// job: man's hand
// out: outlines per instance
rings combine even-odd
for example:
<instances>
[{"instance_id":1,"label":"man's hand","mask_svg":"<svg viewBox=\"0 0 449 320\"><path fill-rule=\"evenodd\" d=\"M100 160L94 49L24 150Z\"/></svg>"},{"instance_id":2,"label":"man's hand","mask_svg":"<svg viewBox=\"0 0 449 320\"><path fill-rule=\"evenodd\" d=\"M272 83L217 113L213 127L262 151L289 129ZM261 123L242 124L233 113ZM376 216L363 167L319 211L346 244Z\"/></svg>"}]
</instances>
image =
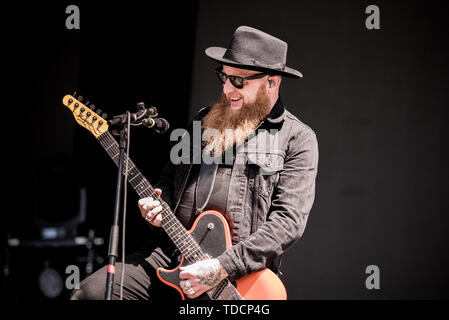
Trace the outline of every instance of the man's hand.
<instances>
[{"instance_id":1,"label":"man's hand","mask_svg":"<svg viewBox=\"0 0 449 320\"><path fill-rule=\"evenodd\" d=\"M215 287L224 279L229 276L228 274L218 259L209 259L200 261L188 266L180 268L180 285L185 294L190 298L196 298L205 292Z\"/></svg>"},{"instance_id":2,"label":"man's hand","mask_svg":"<svg viewBox=\"0 0 449 320\"><path fill-rule=\"evenodd\" d=\"M148 198L143 198L138 201L138 206L144 219L151 223L153 226L160 227L161 225L162 217L161 213L162 209L162 205L159 201L155 200L151 197L146 197ZM154 189L158 195L161 195L162 191L163 190L158 189Z\"/></svg>"}]
</instances>

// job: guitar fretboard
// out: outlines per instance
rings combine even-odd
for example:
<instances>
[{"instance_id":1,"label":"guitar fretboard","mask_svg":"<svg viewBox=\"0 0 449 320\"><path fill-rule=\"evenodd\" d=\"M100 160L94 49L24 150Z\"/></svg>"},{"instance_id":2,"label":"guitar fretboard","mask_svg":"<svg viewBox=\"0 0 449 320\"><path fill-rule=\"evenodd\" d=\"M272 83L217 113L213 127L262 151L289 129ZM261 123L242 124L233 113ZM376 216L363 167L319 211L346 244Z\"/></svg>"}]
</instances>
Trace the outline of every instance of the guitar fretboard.
<instances>
[{"instance_id":1,"label":"guitar fretboard","mask_svg":"<svg viewBox=\"0 0 449 320\"><path fill-rule=\"evenodd\" d=\"M189 233L176 217L166 202L157 194L152 186L139 170L131 159L129 159L128 166L128 182L136 192L140 198L151 197L158 200L161 204L163 208L162 213L162 219L161 226L179 250L189 262L192 263L209 258L207 256ZM117 166L118 166L119 156L119 144L110 132L106 132L98 138L99 142ZM127 156L124 156L123 174L125 175Z\"/></svg>"},{"instance_id":2,"label":"guitar fretboard","mask_svg":"<svg viewBox=\"0 0 449 320\"><path fill-rule=\"evenodd\" d=\"M125 154L123 169L124 176L126 172L126 161L128 161L128 182L136 192L140 198L151 197L158 200L162 206L162 219L161 226L187 261L192 263L210 258L202 250L201 248L191 235L180 222L174 214L169 206L156 192L153 187L136 166L131 159L127 159ZM241 296L234 286L226 279L208 293L211 298L217 300L242 300ZM118 143L109 131L107 131L97 138L99 142L117 166L118 166L120 152Z\"/></svg>"}]
</instances>

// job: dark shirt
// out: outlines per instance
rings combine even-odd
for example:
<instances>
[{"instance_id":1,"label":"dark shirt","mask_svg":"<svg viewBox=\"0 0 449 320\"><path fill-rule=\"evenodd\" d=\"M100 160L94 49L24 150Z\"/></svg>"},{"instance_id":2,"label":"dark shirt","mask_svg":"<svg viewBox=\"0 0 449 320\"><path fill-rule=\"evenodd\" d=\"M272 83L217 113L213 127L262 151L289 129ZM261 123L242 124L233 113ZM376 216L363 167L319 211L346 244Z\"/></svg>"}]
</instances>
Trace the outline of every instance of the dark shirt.
<instances>
[{"instance_id":1,"label":"dark shirt","mask_svg":"<svg viewBox=\"0 0 449 320\"><path fill-rule=\"evenodd\" d=\"M229 184L231 180L232 165L223 165L218 165L214 186L212 190L212 193L204 210L217 210L225 216L227 215L226 204L228 198ZM196 217L195 211L196 207L195 199L196 183L197 182L200 165L194 165L187 185L176 212L179 220L187 230L191 228Z\"/></svg>"},{"instance_id":2,"label":"dark shirt","mask_svg":"<svg viewBox=\"0 0 449 320\"><path fill-rule=\"evenodd\" d=\"M227 209L226 205L227 201L233 163L226 164L223 156L223 164L219 165L217 169L217 173L212 193L210 198L204 210L217 210L225 216L227 216ZM190 229L196 217L195 212L196 207L195 196L198 175L199 173L200 165L194 165L190 174L190 176L176 212L176 214L181 223L188 229ZM278 118L283 112L284 110L280 97L266 118ZM235 155L235 149L233 155Z\"/></svg>"},{"instance_id":3,"label":"dark shirt","mask_svg":"<svg viewBox=\"0 0 449 320\"><path fill-rule=\"evenodd\" d=\"M227 201L232 169L232 165L227 165L223 164L218 166L214 186L209 200L204 210L217 210L225 216L227 215L227 209L226 205ZM187 184L186 189L182 197L179 205L177 209L176 214L181 223L188 229L190 229L196 217L195 211L196 207L195 198L195 194L200 165L194 165Z\"/></svg>"}]
</instances>

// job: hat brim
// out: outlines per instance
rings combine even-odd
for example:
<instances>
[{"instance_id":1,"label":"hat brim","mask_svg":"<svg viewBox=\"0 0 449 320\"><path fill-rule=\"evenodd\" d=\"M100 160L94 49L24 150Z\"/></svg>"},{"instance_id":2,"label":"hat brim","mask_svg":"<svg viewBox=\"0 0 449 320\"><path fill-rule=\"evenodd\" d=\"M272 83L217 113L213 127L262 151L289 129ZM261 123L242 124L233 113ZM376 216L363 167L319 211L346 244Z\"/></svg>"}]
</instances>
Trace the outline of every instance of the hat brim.
<instances>
[{"instance_id":1,"label":"hat brim","mask_svg":"<svg viewBox=\"0 0 449 320\"><path fill-rule=\"evenodd\" d=\"M268 70L276 74L288 77L295 78L301 78L303 77L302 73L294 69L287 66L282 70L273 69L258 65L253 65L243 64L236 61L229 59L223 57L227 49L220 47L210 47L205 50L205 54L210 58L217 62L222 63L228 65L239 67L246 67L243 69L260 70Z\"/></svg>"}]
</instances>

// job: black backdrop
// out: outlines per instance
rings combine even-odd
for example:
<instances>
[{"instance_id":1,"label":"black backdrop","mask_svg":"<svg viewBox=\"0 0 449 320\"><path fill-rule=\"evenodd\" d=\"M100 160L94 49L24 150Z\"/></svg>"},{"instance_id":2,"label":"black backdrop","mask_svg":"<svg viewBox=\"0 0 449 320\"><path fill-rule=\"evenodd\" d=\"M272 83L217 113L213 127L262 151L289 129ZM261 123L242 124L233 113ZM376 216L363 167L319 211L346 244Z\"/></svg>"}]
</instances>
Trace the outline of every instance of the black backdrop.
<instances>
[{"instance_id":1,"label":"black backdrop","mask_svg":"<svg viewBox=\"0 0 449 320\"><path fill-rule=\"evenodd\" d=\"M304 73L304 80L283 82L281 93L289 109L317 132L320 154L316 199L304 237L284 257L283 272L290 299L396 299L447 298L448 226L446 195L446 109L448 105L448 29L444 21L444 6L438 2L412 1L338 1L299 1L295 2L231 1L225 3L201 1L152 5L135 2L123 4L77 2L81 15L81 30L66 30L65 25L67 2L52 5L30 4L7 9L5 64L9 84L3 108L14 111L13 121L6 120L9 136L4 147L12 157L6 157L5 183L7 200L11 201L2 228L17 237L30 238L38 235L31 217L48 202L62 210L71 210L68 205L51 196L56 190L45 177L45 164L62 155L71 161L71 181L87 189L87 222L80 227L81 234L92 228L107 240L113 210L116 170L101 148L89 133L75 124L70 113L60 102L63 96L76 90L111 116L129 110L139 101L156 105L161 115L169 120L172 128L184 127L194 112L217 98L220 87L211 71L214 64L205 58L202 50L211 45L226 46L235 28L243 24L254 26L280 37L289 43L288 64ZM157 136L149 130L138 128L131 132L131 156L151 182L155 182L169 154L168 135ZM129 193L127 251L136 250L149 231L139 217L135 204L137 197ZM370 4L377 4L381 11L381 30L365 29L365 9ZM380 290L366 290L365 267L376 264L380 270ZM10 258L29 262L29 257L16 252ZM8 297L24 298L18 285ZM27 272L20 268L14 273Z\"/></svg>"}]
</instances>

